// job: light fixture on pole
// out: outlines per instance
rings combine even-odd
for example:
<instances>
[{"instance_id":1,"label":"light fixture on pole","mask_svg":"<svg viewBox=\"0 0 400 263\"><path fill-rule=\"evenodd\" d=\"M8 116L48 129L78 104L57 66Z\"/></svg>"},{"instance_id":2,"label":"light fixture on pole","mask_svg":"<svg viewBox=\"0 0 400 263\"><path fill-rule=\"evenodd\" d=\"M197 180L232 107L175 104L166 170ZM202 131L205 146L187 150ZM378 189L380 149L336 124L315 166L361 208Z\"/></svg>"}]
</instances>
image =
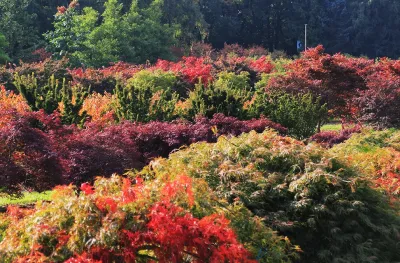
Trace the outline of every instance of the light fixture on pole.
<instances>
[{"instance_id":1,"label":"light fixture on pole","mask_svg":"<svg viewBox=\"0 0 400 263\"><path fill-rule=\"evenodd\" d=\"M304 48L305 46L305 52L307 48L307 24L305 24L305 43Z\"/></svg>"}]
</instances>

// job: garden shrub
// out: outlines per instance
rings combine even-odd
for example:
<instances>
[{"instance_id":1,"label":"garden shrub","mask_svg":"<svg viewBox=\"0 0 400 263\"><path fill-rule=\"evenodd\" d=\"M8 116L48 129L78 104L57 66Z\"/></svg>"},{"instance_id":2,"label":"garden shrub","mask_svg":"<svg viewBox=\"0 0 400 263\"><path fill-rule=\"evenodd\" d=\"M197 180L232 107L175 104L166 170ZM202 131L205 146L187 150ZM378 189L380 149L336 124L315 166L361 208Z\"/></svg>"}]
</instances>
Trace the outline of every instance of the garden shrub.
<instances>
[{"instance_id":1,"label":"garden shrub","mask_svg":"<svg viewBox=\"0 0 400 263\"><path fill-rule=\"evenodd\" d=\"M224 71L226 72L220 72L217 77L216 82L215 80L214 85L216 89L227 90L243 91L244 95L245 93L251 90L249 75L249 73L245 71L240 72L240 74L236 74L233 72L228 72Z\"/></svg>"},{"instance_id":2,"label":"garden shrub","mask_svg":"<svg viewBox=\"0 0 400 263\"><path fill-rule=\"evenodd\" d=\"M183 117L189 119L193 119L197 115L202 115L211 118L214 114L219 113L229 116L237 117L242 119L246 117L246 114L243 108L245 102L251 98L250 93L243 90L236 90L232 89L220 88L212 84L207 87L201 84L197 84L194 90L189 93L189 97L186 102L188 104L187 109L183 116Z\"/></svg>"},{"instance_id":3,"label":"garden shrub","mask_svg":"<svg viewBox=\"0 0 400 263\"><path fill-rule=\"evenodd\" d=\"M14 66L9 70L13 75L17 74L20 76L28 76L32 75L36 76L37 82L39 86L43 86L47 84L49 80L53 75L55 79L64 79L68 82L72 80L72 76L69 73L67 68L69 64L68 58L63 58L59 60L55 60L50 58L48 58L42 61L33 63L22 63L18 66L14 67ZM12 76L9 80L11 84L16 80ZM11 86L5 85L9 88L15 88Z\"/></svg>"},{"instance_id":4,"label":"garden shrub","mask_svg":"<svg viewBox=\"0 0 400 263\"><path fill-rule=\"evenodd\" d=\"M323 131L316 134L310 137L310 141L313 141L318 143L326 147L333 147L334 145L342 143L349 139L354 133L360 133L361 131L361 127L357 125L351 128L345 129L344 129L340 131Z\"/></svg>"},{"instance_id":5,"label":"garden shrub","mask_svg":"<svg viewBox=\"0 0 400 263\"><path fill-rule=\"evenodd\" d=\"M160 89L157 91L152 91L156 88L150 85L146 86L136 86L135 82L131 82L124 86L117 85L115 89L116 104L114 110L116 115L120 121L125 120L144 122L148 122L153 120L168 121L175 119L175 105L178 101L179 97L175 92L172 92L170 88Z\"/></svg>"},{"instance_id":6,"label":"garden shrub","mask_svg":"<svg viewBox=\"0 0 400 263\"><path fill-rule=\"evenodd\" d=\"M170 71L163 71L159 69L152 70L150 69L138 71L131 79L128 79L128 85L133 86L140 88L146 89L148 88L154 93L161 91L172 90L170 91L174 92L179 95L180 98L187 98L188 94L191 89L191 85L189 84L183 79L181 77Z\"/></svg>"},{"instance_id":7,"label":"garden shrub","mask_svg":"<svg viewBox=\"0 0 400 263\"><path fill-rule=\"evenodd\" d=\"M31 109L31 110L36 111L43 109L48 115L58 109L61 113L63 123L70 124L82 124L85 118L85 112L80 112L85 98L89 95L89 90L81 87L76 86L72 87L69 83L66 83L65 79L61 82L54 77L54 75L49 78L47 85L40 86L37 79L33 74L29 76L19 76L17 73L14 77L14 84L19 92L24 98Z\"/></svg>"},{"instance_id":8,"label":"garden shrub","mask_svg":"<svg viewBox=\"0 0 400 263\"><path fill-rule=\"evenodd\" d=\"M330 150L330 152L338 156L339 159L351 166L355 167L363 172L366 176L372 180L375 186L384 190L388 195L397 199L399 198L400 190L400 132L392 130L379 131L365 130L360 134L355 134L348 140L345 143L337 145Z\"/></svg>"},{"instance_id":9,"label":"garden shrub","mask_svg":"<svg viewBox=\"0 0 400 263\"><path fill-rule=\"evenodd\" d=\"M177 77L171 72L166 72L159 70L154 71L146 70L141 70L135 74L132 78L128 80L128 85L144 89L149 89L154 93L159 91L171 89L172 90L175 86L177 82Z\"/></svg>"},{"instance_id":10,"label":"garden shrub","mask_svg":"<svg viewBox=\"0 0 400 263\"><path fill-rule=\"evenodd\" d=\"M399 112L400 102L400 65L399 61L393 61L382 59L379 64L370 67L368 71L365 74L368 89L361 91L359 96L353 99L354 102L360 110L359 115L360 120L366 122L379 129L391 127L400 127L400 116Z\"/></svg>"},{"instance_id":11,"label":"garden shrub","mask_svg":"<svg viewBox=\"0 0 400 263\"><path fill-rule=\"evenodd\" d=\"M311 93L316 97L321 97L321 102L326 103L328 108L334 117L340 117L345 116L349 118L353 117L356 110L351 100L358 96L358 91L367 89L367 85L362 73L365 69L374 64L373 60L347 58L343 55L339 54L331 55L324 53L324 48L319 46L305 51L299 59L294 60L286 66L286 73L270 80L268 84L268 89L282 91L294 94L303 93Z\"/></svg>"},{"instance_id":12,"label":"garden shrub","mask_svg":"<svg viewBox=\"0 0 400 263\"><path fill-rule=\"evenodd\" d=\"M47 114L51 114L58 108L58 104L62 99L62 95L60 91L65 89L65 81L61 83L52 76L48 81L47 85L39 88L38 82L34 74L30 75L22 76L15 74L14 79L14 84L19 92L24 98L27 102L31 109L31 110L36 111L43 109Z\"/></svg>"},{"instance_id":13,"label":"garden shrub","mask_svg":"<svg viewBox=\"0 0 400 263\"><path fill-rule=\"evenodd\" d=\"M103 94L97 93L95 92L88 95L83 102L81 110L79 115L83 115L83 112L86 112L87 115L90 116L90 120L94 122L100 122L107 121L110 114L112 115L112 121L114 113L112 105L114 102L115 96L114 96L107 92Z\"/></svg>"},{"instance_id":14,"label":"garden shrub","mask_svg":"<svg viewBox=\"0 0 400 263\"><path fill-rule=\"evenodd\" d=\"M11 91L6 90L4 86L0 86L0 115L1 113L0 122L0 128L4 125L8 124L11 119L13 119L13 112L20 113L24 113L29 111L29 107L28 105L21 95L18 94L18 95Z\"/></svg>"},{"instance_id":15,"label":"garden shrub","mask_svg":"<svg viewBox=\"0 0 400 263\"><path fill-rule=\"evenodd\" d=\"M172 62L164 60L158 60L154 67L156 69L160 69L166 71L170 71L182 77L186 81L191 84L194 85L200 82L201 83L207 86L213 80L212 71L212 65L206 62L204 58L190 57L183 57L181 61L177 62Z\"/></svg>"},{"instance_id":16,"label":"garden shrub","mask_svg":"<svg viewBox=\"0 0 400 263\"><path fill-rule=\"evenodd\" d=\"M34 113L19 114L18 112L10 110L9 112L0 111L0 120L3 114L7 115L8 122L0 127L0 179L2 183L0 190L13 193L22 189L31 190L46 190L57 184L64 183L61 176L62 166L55 150L49 139L49 135L35 127L37 120Z\"/></svg>"},{"instance_id":17,"label":"garden shrub","mask_svg":"<svg viewBox=\"0 0 400 263\"><path fill-rule=\"evenodd\" d=\"M4 262L147 262L156 260L162 262L290 262L289 256L295 255L288 244L268 228L259 223L256 219L248 218L248 211L238 204L230 205L215 201L207 186L200 179L191 179L183 174L170 179L163 179L147 181L137 178L132 181L115 175L109 179L98 178L94 185L82 184L78 195L74 186L62 186L55 189L51 203L37 203L35 209L30 214L14 217L9 213L10 223L0 244L0 254ZM267 253L257 255L257 251L267 251ZM233 218L230 222L227 217Z\"/></svg>"},{"instance_id":18,"label":"garden shrub","mask_svg":"<svg viewBox=\"0 0 400 263\"><path fill-rule=\"evenodd\" d=\"M178 171L194 178L203 178L219 197L233 203L239 200L256 215L263 218L266 225L277 230L280 235L286 236L303 251L301 259L295 262L394 262L400 259L397 247L399 240L398 232L400 225L397 207L390 206L386 196L369 187L369 182L360 177L358 173L335 158L316 145L306 145L288 137L281 137L269 130L261 134L251 133L242 135L237 138L228 139L222 135L216 144L199 143L191 145L188 149L172 153L168 159L156 159L143 173L153 177L160 178Z\"/></svg>"},{"instance_id":19,"label":"garden shrub","mask_svg":"<svg viewBox=\"0 0 400 263\"><path fill-rule=\"evenodd\" d=\"M91 181L97 176L109 176L114 173L122 173L129 169L140 169L152 159L159 156L166 157L174 150L194 142L202 141L215 142L218 136L223 134L230 135L236 135L253 130L261 132L268 128L274 128L284 135L287 130L282 126L264 118L244 121L218 114L211 119L204 118L197 118L194 123L186 122L177 122L173 123L161 122L137 123L127 122L119 123L98 121L86 123L84 127L79 128L75 125L63 125L60 113L46 114L42 111L38 112L20 111L12 108L2 108L0 112L0 162L2 186L1 190L14 193L25 189L40 190L46 190L60 183L70 183L77 184L87 181ZM218 130L217 134L212 131L214 127Z\"/></svg>"},{"instance_id":20,"label":"garden shrub","mask_svg":"<svg viewBox=\"0 0 400 263\"><path fill-rule=\"evenodd\" d=\"M68 69L68 73L72 76L72 80L74 84L79 85L85 87L90 87L91 90L98 93L103 93L105 92L112 93L118 81L124 83L129 79L133 77L137 72L144 68L143 66L130 64L123 62L119 62L115 63L111 63L111 65L107 67L99 68L98 69L81 67L80 68Z\"/></svg>"},{"instance_id":21,"label":"garden shrub","mask_svg":"<svg viewBox=\"0 0 400 263\"><path fill-rule=\"evenodd\" d=\"M307 138L315 133L328 118L328 111L325 103L323 106L319 98L315 98L310 94L304 94L292 95L288 93L276 92L270 94L262 92L256 92L251 101L245 106L248 116L255 117L262 115L266 116L272 120L288 128L288 134L297 138L302 139Z\"/></svg>"}]
</instances>

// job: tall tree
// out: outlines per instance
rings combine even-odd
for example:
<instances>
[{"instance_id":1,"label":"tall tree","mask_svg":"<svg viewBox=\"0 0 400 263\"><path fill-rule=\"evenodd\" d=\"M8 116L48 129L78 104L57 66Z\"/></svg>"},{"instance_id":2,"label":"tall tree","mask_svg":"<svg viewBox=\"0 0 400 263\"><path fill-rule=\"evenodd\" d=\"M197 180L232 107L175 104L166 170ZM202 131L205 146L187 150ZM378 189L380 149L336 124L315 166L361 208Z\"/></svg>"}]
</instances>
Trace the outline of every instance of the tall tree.
<instances>
[{"instance_id":1,"label":"tall tree","mask_svg":"<svg viewBox=\"0 0 400 263\"><path fill-rule=\"evenodd\" d=\"M32 0L0 0L0 31L5 35L6 39L9 44L6 48L8 55L15 60L22 59L36 49L39 43L39 37L36 25L35 24L36 14L29 12L29 9L32 3Z\"/></svg>"},{"instance_id":2,"label":"tall tree","mask_svg":"<svg viewBox=\"0 0 400 263\"><path fill-rule=\"evenodd\" d=\"M0 33L0 64L3 64L9 60L9 58L5 52L4 50L8 44L6 41L6 40L5 36Z\"/></svg>"},{"instance_id":3,"label":"tall tree","mask_svg":"<svg viewBox=\"0 0 400 263\"><path fill-rule=\"evenodd\" d=\"M74 64L84 63L85 65L98 67L107 65L111 62L115 62L121 60L136 63L145 63L147 60L154 61L160 58L169 58L170 51L169 48L174 44L175 40L172 26L162 23L162 14L163 1L159 0L153 0L146 4L134 0L126 13L123 12L124 8L117 0L107 0L104 5L104 11L101 16L96 10L90 7L85 7L81 13L77 8L78 4L75 0L67 7L59 7L54 24L54 30L45 34L49 44L48 46L55 56L62 56L67 55Z\"/></svg>"},{"instance_id":4,"label":"tall tree","mask_svg":"<svg viewBox=\"0 0 400 263\"><path fill-rule=\"evenodd\" d=\"M123 51L123 47L127 41L127 26L124 21L122 11L123 5L119 4L117 0L108 0L104 5L105 8L100 19L97 11L90 7L84 8L82 15L76 16L73 30L77 35L81 35L84 39L83 46L81 50L73 54L78 60L91 66L103 66L122 59ZM101 21L101 23L97 23L97 21Z\"/></svg>"},{"instance_id":5,"label":"tall tree","mask_svg":"<svg viewBox=\"0 0 400 263\"><path fill-rule=\"evenodd\" d=\"M66 7L64 6L58 7L58 11L54 17L55 17L53 25L55 29L44 34L45 39L48 41L47 47L48 51L52 52L55 58L60 58L64 56L70 56L82 48L82 38L85 36L78 36L78 32L82 31L76 32L76 26L75 19L77 12L78 1L73 1Z\"/></svg>"},{"instance_id":6,"label":"tall tree","mask_svg":"<svg viewBox=\"0 0 400 263\"><path fill-rule=\"evenodd\" d=\"M163 24L167 24L174 29L174 34L178 41L180 45L187 45L191 44L191 42L203 40L206 38L208 31L208 26L201 11L199 0L164 0L162 7L162 14L161 21Z\"/></svg>"},{"instance_id":7,"label":"tall tree","mask_svg":"<svg viewBox=\"0 0 400 263\"><path fill-rule=\"evenodd\" d=\"M137 0L133 0L131 7L126 16L126 22L129 26L129 35L131 36L129 40L128 49L125 54L127 54L127 60L132 62L143 63L147 61L155 61L159 58L167 59L171 57L170 47L176 43L176 39L173 30L173 25L164 24L162 20L163 12L162 13L163 4L163 0L154 0L146 1L149 3L141 3Z\"/></svg>"}]
</instances>

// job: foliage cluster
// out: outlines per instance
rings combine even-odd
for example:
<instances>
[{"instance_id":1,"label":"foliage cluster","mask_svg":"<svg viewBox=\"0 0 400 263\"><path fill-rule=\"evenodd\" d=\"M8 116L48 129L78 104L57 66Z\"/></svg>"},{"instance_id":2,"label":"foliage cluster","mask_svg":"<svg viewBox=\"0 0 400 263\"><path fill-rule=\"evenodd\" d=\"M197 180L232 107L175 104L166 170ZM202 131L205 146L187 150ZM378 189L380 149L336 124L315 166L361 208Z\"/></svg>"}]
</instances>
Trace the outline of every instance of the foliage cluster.
<instances>
[{"instance_id":1,"label":"foliage cluster","mask_svg":"<svg viewBox=\"0 0 400 263\"><path fill-rule=\"evenodd\" d=\"M289 262L290 245L278 236L270 229L262 225L259 220L250 218L248 210L239 204L233 205L216 202L207 185L200 179L193 179L182 174L172 179L145 181L138 177L133 181L115 175L109 179L98 178L94 185L82 184L79 194L74 186L57 187L53 192L52 203L38 203L34 209L25 211L16 207L9 206L7 220L3 224L9 224L0 244L0 252L3 262L146 262L153 261L170 262L255 262L256 252L261 249L270 252L258 258L263 262ZM263 234L263 241L258 240Z\"/></svg>"},{"instance_id":2,"label":"foliage cluster","mask_svg":"<svg viewBox=\"0 0 400 263\"><path fill-rule=\"evenodd\" d=\"M75 186L57 187L53 192L52 201L48 203L38 202L34 209L26 210L10 206L0 225L0 253L5 262L44 261L65 262L159 261L164 262L257 262L352 262L356 259L360 262L398 262L400 255L396 248L399 241L398 233L400 225L396 198L390 204L386 195L370 183L369 170L376 165L386 166L398 157L384 163L378 159L376 153L383 157L379 149L399 150L399 133L394 131L376 132L365 131L328 151L314 144L307 145L269 130L259 134L252 132L233 138L222 136L213 144L203 142L193 144L187 148L171 154L168 159L157 158L140 172L128 172L129 179L113 175L110 179L97 178L93 186L87 183L82 184L79 192ZM356 164L344 154L367 159L358 170ZM373 157L377 160L376 164L369 164ZM375 180L382 184L386 182Z\"/></svg>"},{"instance_id":3,"label":"foliage cluster","mask_svg":"<svg viewBox=\"0 0 400 263\"><path fill-rule=\"evenodd\" d=\"M77 68L70 70L65 69L66 61L58 61L46 60L39 63L25 64L14 69L4 68L1 72L0 77L9 89L16 89L17 80L14 76L25 76L34 72L39 86L45 86L53 74L60 80L64 78L76 86L93 87L93 91L115 93L112 105L117 120L126 119L136 121L163 120L168 121L179 118L193 120L198 113L210 117L216 112L242 119L257 118L263 115L289 128L290 134L298 138L304 138L312 135L330 117L349 119L359 122L366 122L378 128L397 127L400 122L397 110L400 102L398 61L383 59L376 61L360 58L348 57L340 54L332 55L326 54L321 46L307 51L298 59L291 61L284 59L273 60L265 56L246 57L240 55L251 52L227 46L225 50L206 57L185 57L179 62L160 60L153 65L133 65L125 63L117 63L106 68L96 69Z\"/></svg>"},{"instance_id":4,"label":"foliage cluster","mask_svg":"<svg viewBox=\"0 0 400 263\"><path fill-rule=\"evenodd\" d=\"M349 139L354 133L360 133L362 128L358 125L353 126L355 127L342 129L339 131L322 131L318 133L317 133L310 137L310 141L313 141L318 143L326 147L333 147L334 145L342 143Z\"/></svg>"},{"instance_id":5,"label":"foliage cluster","mask_svg":"<svg viewBox=\"0 0 400 263\"><path fill-rule=\"evenodd\" d=\"M81 111L84 101L88 95L89 91L83 88L75 86L72 86L64 80L61 82L54 77L54 75L50 77L47 84L39 87L36 77L33 75L21 76L18 75L14 76L14 84L17 89L23 98L25 99L31 110L35 111L44 110L44 113L51 114L58 109L60 110L63 123L71 124L73 123L78 124L84 121L86 113Z\"/></svg>"},{"instance_id":6,"label":"foliage cluster","mask_svg":"<svg viewBox=\"0 0 400 263\"><path fill-rule=\"evenodd\" d=\"M0 33L0 64L4 64L10 59L6 53L5 53L4 49L7 45L8 44L4 35Z\"/></svg>"},{"instance_id":7,"label":"foliage cluster","mask_svg":"<svg viewBox=\"0 0 400 263\"><path fill-rule=\"evenodd\" d=\"M229 134L236 135L253 130L261 132L266 128L274 128L283 133L287 132L285 128L264 118L242 121L232 117L226 117L218 113L211 119L199 118L192 122L177 122L173 123L161 122L138 123L124 122L117 124L105 120L88 122L83 128L79 128L75 125L62 125L63 116L56 112L49 115L43 111L31 112L25 107L19 108L8 107L9 101L18 102L21 98L2 89L0 94L4 99L0 100L0 106L2 110L0 114L0 165L3 190L12 192L26 188L30 189L43 190L60 183L78 183L92 180L96 175L108 176L115 172L122 173L127 169L139 169L145 165L154 157L162 156L167 157L170 152L183 146L198 141L214 142L220 134ZM219 134L213 134L212 127L219 129Z\"/></svg>"},{"instance_id":8,"label":"foliage cluster","mask_svg":"<svg viewBox=\"0 0 400 263\"><path fill-rule=\"evenodd\" d=\"M216 144L197 143L184 150L171 154L169 159L156 159L141 174L153 178L161 178L178 171L194 178L201 178L205 180L217 196L233 204L240 201L256 215L262 217L266 225L278 231L280 235L287 236L293 244L299 245L302 251L300 262L393 262L399 260L400 255L396 249L399 238L398 233L400 225L397 208L390 205L386 196L377 190L370 188L369 180L350 166L346 166L340 159L328 153L322 148L313 144L307 145L288 137L281 137L270 131L259 134L253 132L230 139L221 136Z\"/></svg>"},{"instance_id":9,"label":"foliage cluster","mask_svg":"<svg viewBox=\"0 0 400 263\"><path fill-rule=\"evenodd\" d=\"M399 80L399 62L394 60L384 59L377 61L371 59L347 57L341 54L330 55L325 53L323 46L318 46L303 53L299 59L294 60L286 66L287 74L282 74L275 77L271 78L266 87L269 90L278 90L295 94L302 93L310 93L317 97L321 97L322 103L326 103L333 117L351 119L358 121L367 122L379 128L390 127L399 127L400 120L400 116L397 111L400 105Z\"/></svg>"},{"instance_id":10,"label":"foliage cluster","mask_svg":"<svg viewBox=\"0 0 400 263\"><path fill-rule=\"evenodd\" d=\"M327 116L326 108L317 97L309 95L285 94L276 92L266 93L264 89L265 79L282 73L279 65L287 61L273 61L264 55L257 57L261 52L227 46L226 50L220 51L216 60L200 57L185 57L179 62L160 60L155 65L134 65L120 62L106 68L96 69L75 68L62 73L61 66L64 62L53 62L49 60L33 64L30 68L28 63L14 69L3 69L4 78L8 88L18 90L24 95L33 110L44 109L48 114L57 109L67 121L81 124L87 119L83 109L89 105L83 101L87 96L86 92L88 88L97 92L115 93L111 96L107 94L91 96L90 101L95 106L109 101L109 107L100 108L98 113L92 106L90 117L97 120L104 119L119 121L127 120L145 122L154 120L167 121L178 119L194 120L198 114L211 118L214 114L220 113L246 120L263 116L288 126L291 135L302 139L313 134L320 124L326 120ZM53 82L61 83L64 78L68 86L66 90L62 87L48 90ZM26 96L25 86L32 86L32 97ZM45 105L49 99L52 107L34 104L41 101ZM69 97L74 101L62 101L63 97ZM247 53L256 57L240 56ZM61 101L65 107L57 106ZM60 93L52 90L65 90ZM275 64L279 72L275 72ZM69 95L61 97L61 93ZM64 109L72 111L64 113ZM35 74L35 78L28 74ZM54 74L56 79L50 73Z\"/></svg>"},{"instance_id":11,"label":"foliage cluster","mask_svg":"<svg viewBox=\"0 0 400 263\"><path fill-rule=\"evenodd\" d=\"M364 130L362 133L354 135L347 141L345 143L337 145L330 150L333 154L337 155L339 159L347 164L360 170L370 178L376 187L383 189L390 196L398 199L400 192L400 132L393 130L378 131L368 130Z\"/></svg>"},{"instance_id":12,"label":"foliage cluster","mask_svg":"<svg viewBox=\"0 0 400 263\"><path fill-rule=\"evenodd\" d=\"M73 0L67 8L63 6L58 8L58 12L55 16L54 26L54 30L45 34L45 37L49 43L49 48L54 55L59 58L65 56L69 57L72 63L76 65L82 63L89 66L99 67L108 65L108 63L122 60L127 62L144 63L147 59L154 61L159 58L168 58L169 54L169 47L173 45L175 41L173 30L174 25L170 25L162 23L162 17L163 1L156 0L147 2L143 2L133 1L125 7L128 11L124 11L124 6L116 0L109 0L104 3L104 10L100 16L99 12L91 7L86 7L80 10L78 0Z\"/></svg>"}]
</instances>

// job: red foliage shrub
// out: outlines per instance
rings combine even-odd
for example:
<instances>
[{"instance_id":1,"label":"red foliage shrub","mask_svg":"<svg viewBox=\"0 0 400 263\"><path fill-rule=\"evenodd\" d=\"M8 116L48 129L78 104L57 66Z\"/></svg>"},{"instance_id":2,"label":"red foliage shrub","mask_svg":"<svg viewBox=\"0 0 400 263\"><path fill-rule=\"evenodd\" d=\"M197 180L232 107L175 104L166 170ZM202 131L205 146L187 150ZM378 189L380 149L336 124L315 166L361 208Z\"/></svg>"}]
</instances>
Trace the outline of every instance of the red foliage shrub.
<instances>
[{"instance_id":1,"label":"red foliage shrub","mask_svg":"<svg viewBox=\"0 0 400 263\"><path fill-rule=\"evenodd\" d=\"M82 192L78 197L73 186L58 187L54 190L53 201L45 206L37 206L32 210L29 218L15 218L10 214L15 223L10 228L5 238L10 242L0 244L0 254L10 250L14 253L5 256L11 262L82 262L151 262L151 261L176 263L181 262L255 262L254 257L240 242L228 219L222 214L214 214L210 211L198 218L186 207L185 192L181 192L181 186L191 189L194 184L188 176L179 176L176 181L156 182L148 182L144 185L140 184L131 185L129 179L114 176L109 180L102 178L97 180L95 186L85 185L85 189L90 189L90 195ZM127 192L138 198L124 199ZM241 216L250 214L244 211L235 211ZM163 195L163 193L179 193L179 198L173 195ZM24 222L33 226L31 230L23 226ZM21 249L28 241L30 245L23 250ZM93 243L88 242L87 238L95 238ZM251 233L256 230L251 227L247 231ZM46 217L40 216L46 213Z\"/></svg>"},{"instance_id":2,"label":"red foliage shrub","mask_svg":"<svg viewBox=\"0 0 400 263\"><path fill-rule=\"evenodd\" d=\"M0 176L5 187L11 191L26 187L38 190L48 189L53 186L60 183L70 183L79 184L92 180L97 176L109 176L114 173L124 173L126 169L139 169L148 164L150 160L156 157L167 157L170 152L182 146L201 141L216 142L218 135L236 135L253 130L260 132L267 128L273 128L282 133L286 132L285 128L266 119L241 121L233 117L226 117L221 114L215 114L213 119L199 118L193 123L179 123L151 122L146 124L127 122L105 126L95 122L87 124L85 128L80 129L73 125L62 125L59 114L47 115L43 112L29 112L19 113L13 110L0 113L0 121L3 114L8 118L8 122L0 128ZM212 127L217 127L218 134L213 134ZM90 192L89 188L85 188L85 192Z\"/></svg>"},{"instance_id":3,"label":"red foliage shrub","mask_svg":"<svg viewBox=\"0 0 400 263\"><path fill-rule=\"evenodd\" d=\"M2 114L6 114L10 119L8 123L0 127L0 177L2 182L2 186L8 191L20 190L22 186L38 190L44 190L63 182L61 175L62 169L58 154L53 147L48 135L37 127L38 123L34 113L28 113L20 114L15 111L0 112L0 120Z\"/></svg>"},{"instance_id":4,"label":"red foliage shrub","mask_svg":"<svg viewBox=\"0 0 400 263\"><path fill-rule=\"evenodd\" d=\"M204 58L190 57L183 57L181 61L176 63L164 60L159 60L153 68L156 69L160 69L166 71L171 71L182 76L184 80L192 84L196 84L200 81L206 85L211 82L213 78L211 73L212 65L206 63Z\"/></svg>"},{"instance_id":5,"label":"red foliage shrub","mask_svg":"<svg viewBox=\"0 0 400 263\"><path fill-rule=\"evenodd\" d=\"M394 172L392 171L388 172L378 171L377 177L379 178L375 180L375 182L376 186L386 190L388 193L394 196L398 196L400 193L400 172Z\"/></svg>"},{"instance_id":6,"label":"red foliage shrub","mask_svg":"<svg viewBox=\"0 0 400 263\"><path fill-rule=\"evenodd\" d=\"M316 134L311 137L310 140L321 144L327 147L332 147L335 145L343 142L350 138L353 133L359 133L361 132L361 128L358 124L352 128L344 129L339 132L337 131L323 131Z\"/></svg>"},{"instance_id":7,"label":"red foliage shrub","mask_svg":"<svg viewBox=\"0 0 400 263\"><path fill-rule=\"evenodd\" d=\"M340 54L331 55L324 53L323 46L318 46L303 53L302 57L294 61L287 66L287 74L272 78L268 86L268 90L282 90L293 93L305 93L310 92L316 96L320 96L323 103L327 103L329 108L334 116L341 116L352 117L355 109L352 101L358 94L358 90L367 90L367 85L361 73L369 66L373 64L374 60L363 60L359 61L356 59L348 58Z\"/></svg>"},{"instance_id":8,"label":"red foliage shrub","mask_svg":"<svg viewBox=\"0 0 400 263\"><path fill-rule=\"evenodd\" d=\"M157 260L161 262L183 262L186 256L190 255L201 262L205 259L209 262L257 262L249 259L250 255L246 249L237 241L235 233L229 227L229 221L222 216L218 215L214 215L208 216L198 219L187 213L181 208L168 202L161 202L156 204L150 209L149 216L149 221L146 226L150 230L146 233L142 233L127 231L123 232L126 241L124 256L125 254L125 262L134 262L136 258L136 252L149 244L153 245Z\"/></svg>"},{"instance_id":9,"label":"red foliage shrub","mask_svg":"<svg viewBox=\"0 0 400 263\"><path fill-rule=\"evenodd\" d=\"M383 59L378 63L370 67L364 72L368 89L360 92L360 96L355 98L354 101L360 110L360 120L371 123L373 125L379 128L392 127L400 127L400 116L399 112L400 104L400 61L394 61Z\"/></svg>"},{"instance_id":10,"label":"red foliage shrub","mask_svg":"<svg viewBox=\"0 0 400 263\"><path fill-rule=\"evenodd\" d=\"M123 62L116 62L118 63L113 63L108 67L104 67L99 69L95 69L89 68L88 69L82 68L69 69L68 71L72 78L74 84L78 84L85 87L89 87L90 85L92 91L103 93L104 92L112 92L115 87L117 79L124 82L128 79L132 77L135 73L144 68L144 67L139 65L135 65Z\"/></svg>"},{"instance_id":11,"label":"red foliage shrub","mask_svg":"<svg viewBox=\"0 0 400 263\"><path fill-rule=\"evenodd\" d=\"M264 56L258 59L254 60L250 60L249 63L250 68L259 73L271 73L274 68L273 64Z\"/></svg>"}]
</instances>

